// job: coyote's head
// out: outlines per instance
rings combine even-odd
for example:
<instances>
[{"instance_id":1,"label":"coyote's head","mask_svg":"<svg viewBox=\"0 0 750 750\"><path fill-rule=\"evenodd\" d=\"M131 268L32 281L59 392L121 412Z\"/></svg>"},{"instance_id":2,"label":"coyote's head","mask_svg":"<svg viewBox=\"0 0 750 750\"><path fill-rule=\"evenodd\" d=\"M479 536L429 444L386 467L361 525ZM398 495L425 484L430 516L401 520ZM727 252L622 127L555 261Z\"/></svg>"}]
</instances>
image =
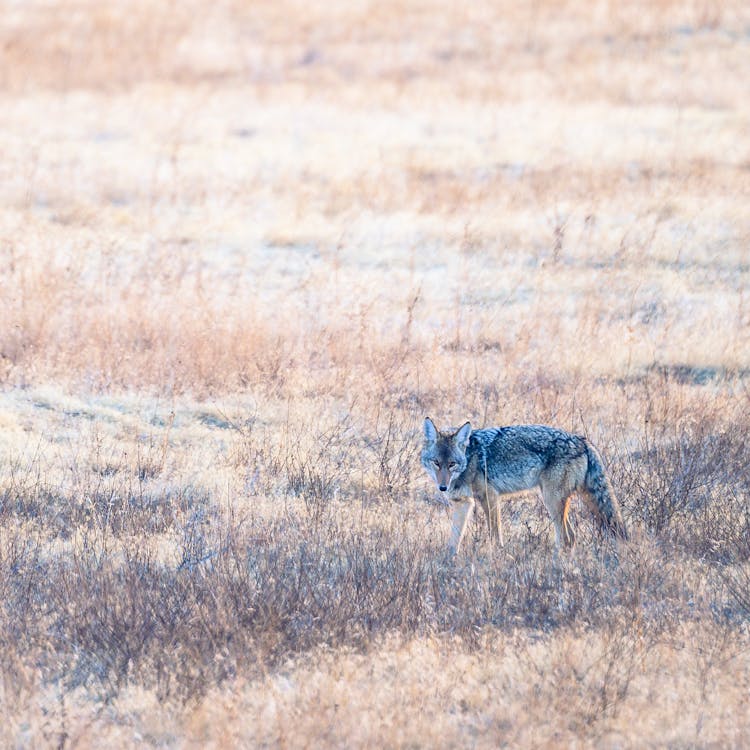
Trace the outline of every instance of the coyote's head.
<instances>
[{"instance_id":1,"label":"coyote's head","mask_svg":"<svg viewBox=\"0 0 750 750\"><path fill-rule=\"evenodd\" d=\"M467 466L466 452L471 432L471 426L468 422L454 432L440 432L435 426L432 420L428 416L424 423L424 432L425 442L421 457L422 464L429 475L434 479L439 490L443 492L451 490L455 481Z\"/></svg>"}]
</instances>

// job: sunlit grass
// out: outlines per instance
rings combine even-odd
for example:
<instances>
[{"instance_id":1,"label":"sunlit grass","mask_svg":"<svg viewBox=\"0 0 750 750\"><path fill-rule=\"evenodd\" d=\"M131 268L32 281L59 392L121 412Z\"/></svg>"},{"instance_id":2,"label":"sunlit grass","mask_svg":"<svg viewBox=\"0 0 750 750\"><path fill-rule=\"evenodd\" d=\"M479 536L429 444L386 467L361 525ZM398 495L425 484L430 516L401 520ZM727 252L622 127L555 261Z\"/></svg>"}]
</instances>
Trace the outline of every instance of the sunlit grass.
<instances>
[{"instance_id":1,"label":"sunlit grass","mask_svg":"<svg viewBox=\"0 0 750 750\"><path fill-rule=\"evenodd\" d=\"M0 695L3 746L76 746L610 746L747 745L750 520L747 447L750 307L746 66L750 21L745 3L529 4L378 3L32 3L10 5L0 20ZM573 508L580 543L570 557L557 558L545 509L531 494L502 507L506 546L492 551L479 523L457 562L445 559L449 521L417 463L421 425L427 413L441 424L547 422L586 434L601 448L634 539L618 548L598 537L583 507Z\"/></svg>"}]
</instances>

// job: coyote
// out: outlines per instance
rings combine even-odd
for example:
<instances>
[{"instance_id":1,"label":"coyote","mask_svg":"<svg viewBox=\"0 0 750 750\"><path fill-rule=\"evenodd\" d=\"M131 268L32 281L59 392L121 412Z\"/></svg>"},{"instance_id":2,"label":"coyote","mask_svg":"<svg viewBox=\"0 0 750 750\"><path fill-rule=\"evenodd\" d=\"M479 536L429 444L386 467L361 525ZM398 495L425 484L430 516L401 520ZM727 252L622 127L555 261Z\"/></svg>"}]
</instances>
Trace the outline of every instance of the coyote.
<instances>
[{"instance_id":1,"label":"coyote","mask_svg":"<svg viewBox=\"0 0 750 750\"><path fill-rule=\"evenodd\" d=\"M575 538L569 516L570 500L573 493L578 492L603 528L617 536L627 540L627 534L616 498L606 474L598 450L584 437L544 425L524 425L472 430L469 421L457 430L439 431L429 416L424 423L425 444L421 456L422 465L451 503L453 514L450 549L453 554L457 553L476 503L480 504L487 518L491 539L500 539L498 496L538 488L554 524L557 547L572 546Z\"/></svg>"}]
</instances>

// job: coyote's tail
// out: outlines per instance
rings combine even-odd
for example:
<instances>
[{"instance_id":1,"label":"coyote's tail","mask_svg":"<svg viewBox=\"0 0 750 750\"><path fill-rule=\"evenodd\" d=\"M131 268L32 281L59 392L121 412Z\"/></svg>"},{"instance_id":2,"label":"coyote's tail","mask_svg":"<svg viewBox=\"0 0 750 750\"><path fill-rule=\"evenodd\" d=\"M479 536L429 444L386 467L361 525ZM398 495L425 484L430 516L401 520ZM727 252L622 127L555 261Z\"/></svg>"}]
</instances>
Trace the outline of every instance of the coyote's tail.
<instances>
[{"instance_id":1,"label":"coyote's tail","mask_svg":"<svg viewBox=\"0 0 750 750\"><path fill-rule=\"evenodd\" d=\"M602 526L614 535L624 539L629 538L624 524L618 502L603 466L601 457L596 449L590 442L586 441L587 468L585 478L585 488L593 503L593 508Z\"/></svg>"}]
</instances>

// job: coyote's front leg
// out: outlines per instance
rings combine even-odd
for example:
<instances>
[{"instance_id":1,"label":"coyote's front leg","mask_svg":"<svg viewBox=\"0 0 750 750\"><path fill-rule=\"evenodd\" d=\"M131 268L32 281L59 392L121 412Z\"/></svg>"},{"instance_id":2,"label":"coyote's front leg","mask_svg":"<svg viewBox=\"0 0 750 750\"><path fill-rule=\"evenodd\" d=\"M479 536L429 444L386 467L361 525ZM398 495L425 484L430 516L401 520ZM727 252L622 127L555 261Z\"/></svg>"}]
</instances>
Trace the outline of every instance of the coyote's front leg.
<instances>
[{"instance_id":1,"label":"coyote's front leg","mask_svg":"<svg viewBox=\"0 0 750 750\"><path fill-rule=\"evenodd\" d=\"M497 493L486 485L473 487L474 498L484 511L487 521L489 533L490 544L499 543L500 547L504 547L504 539L501 521L499 497Z\"/></svg>"},{"instance_id":2,"label":"coyote's front leg","mask_svg":"<svg viewBox=\"0 0 750 750\"><path fill-rule=\"evenodd\" d=\"M452 555L457 554L469 523L473 514L475 503L474 499L470 497L466 497L458 500L452 500L452 524L449 548Z\"/></svg>"}]
</instances>

